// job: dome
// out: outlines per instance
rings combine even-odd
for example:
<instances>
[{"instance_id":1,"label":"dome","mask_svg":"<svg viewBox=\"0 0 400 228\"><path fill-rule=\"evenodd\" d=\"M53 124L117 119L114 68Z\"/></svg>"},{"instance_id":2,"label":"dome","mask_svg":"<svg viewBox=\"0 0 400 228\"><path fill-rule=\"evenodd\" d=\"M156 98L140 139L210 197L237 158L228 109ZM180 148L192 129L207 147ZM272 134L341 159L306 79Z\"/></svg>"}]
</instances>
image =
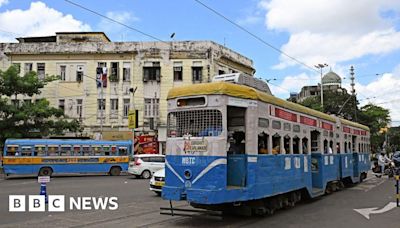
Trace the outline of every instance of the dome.
<instances>
[{"instance_id":1,"label":"dome","mask_svg":"<svg viewBox=\"0 0 400 228\"><path fill-rule=\"evenodd\" d=\"M341 84L341 80L340 76L335 73L336 72L331 71L329 72L323 76L322 80L322 84L324 85Z\"/></svg>"}]
</instances>

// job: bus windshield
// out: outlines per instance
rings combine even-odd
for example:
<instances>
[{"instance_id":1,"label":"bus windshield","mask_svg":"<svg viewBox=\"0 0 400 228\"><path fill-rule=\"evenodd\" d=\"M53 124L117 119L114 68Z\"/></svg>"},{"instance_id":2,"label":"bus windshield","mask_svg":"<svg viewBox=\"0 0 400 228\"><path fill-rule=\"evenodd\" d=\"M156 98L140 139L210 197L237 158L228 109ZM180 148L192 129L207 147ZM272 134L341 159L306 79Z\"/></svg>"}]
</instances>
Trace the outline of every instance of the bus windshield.
<instances>
[{"instance_id":1,"label":"bus windshield","mask_svg":"<svg viewBox=\"0 0 400 228\"><path fill-rule=\"evenodd\" d=\"M189 110L185 111L180 111L170 112L168 115L168 137L182 137L186 135L194 137L219 136L222 132L222 113L218 110Z\"/></svg>"}]
</instances>

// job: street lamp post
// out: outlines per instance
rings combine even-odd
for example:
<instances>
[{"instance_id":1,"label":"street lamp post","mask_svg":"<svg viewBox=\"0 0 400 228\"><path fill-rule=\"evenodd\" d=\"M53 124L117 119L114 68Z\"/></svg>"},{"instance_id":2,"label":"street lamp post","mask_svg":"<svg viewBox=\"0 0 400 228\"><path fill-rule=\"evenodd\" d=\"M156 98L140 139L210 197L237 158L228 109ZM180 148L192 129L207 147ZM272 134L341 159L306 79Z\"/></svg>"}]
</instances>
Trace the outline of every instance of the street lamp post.
<instances>
[{"instance_id":1,"label":"street lamp post","mask_svg":"<svg viewBox=\"0 0 400 228\"><path fill-rule=\"evenodd\" d=\"M322 73L322 69L328 66L329 65L325 63L321 64L321 63L314 66L318 69L320 69L321 85L321 103L322 113L323 111L323 90L322 75L323 77Z\"/></svg>"}]
</instances>

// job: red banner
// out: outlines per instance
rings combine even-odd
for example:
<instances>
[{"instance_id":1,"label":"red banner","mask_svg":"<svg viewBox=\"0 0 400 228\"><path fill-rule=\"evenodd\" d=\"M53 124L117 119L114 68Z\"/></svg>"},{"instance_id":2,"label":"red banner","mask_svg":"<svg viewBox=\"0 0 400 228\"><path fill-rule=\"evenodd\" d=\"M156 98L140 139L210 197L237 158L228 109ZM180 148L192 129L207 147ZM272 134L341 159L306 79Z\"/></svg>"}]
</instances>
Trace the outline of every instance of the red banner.
<instances>
[{"instance_id":1,"label":"red banner","mask_svg":"<svg viewBox=\"0 0 400 228\"><path fill-rule=\"evenodd\" d=\"M345 127L343 127L343 132L348 133L352 132L350 131L352 130L348 127L343 126Z\"/></svg>"},{"instance_id":2,"label":"red banner","mask_svg":"<svg viewBox=\"0 0 400 228\"><path fill-rule=\"evenodd\" d=\"M332 131L333 129L333 125L325 122L322 122L322 128L328 130Z\"/></svg>"},{"instance_id":3,"label":"red banner","mask_svg":"<svg viewBox=\"0 0 400 228\"><path fill-rule=\"evenodd\" d=\"M280 118L294 122L297 122L297 115L293 113L277 108L275 108L275 116Z\"/></svg>"},{"instance_id":4,"label":"red banner","mask_svg":"<svg viewBox=\"0 0 400 228\"><path fill-rule=\"evenodd\" d=\"M300 123L311 126L317 126L317 121L314 119L303 116L300 116Z\"/></svg>"},{"instance_id":5,"label":"red banner","mask_svg":"<svg viewBox=\"0 0 400 228\"><path fill-rule=\"evenodd\" d=\"M360 135L361 134L360 130L354 129L353 130L353 134Z\"/></svg>"},{"instance_id":6,"label":"red banner","mask_svg":"<svg viewBox=\"0 0 400 228\"><path fill-rule=\"evenodd\" d=\"M361 135L366 135L368 133L365 131L361 131Z\"/></svg>"},{"instance_id":7,"label":"red banner","mask_svg":"<svg viewBox=\"0 0 400 228\"><path fill-rule=\"evenodd\" d=\"M135 149L135 154L157 154L159 153L158 148L158 142L156 137L147 135L143 135L135 138L135 146L134 151Z\"/></svg>"}]
</instances>

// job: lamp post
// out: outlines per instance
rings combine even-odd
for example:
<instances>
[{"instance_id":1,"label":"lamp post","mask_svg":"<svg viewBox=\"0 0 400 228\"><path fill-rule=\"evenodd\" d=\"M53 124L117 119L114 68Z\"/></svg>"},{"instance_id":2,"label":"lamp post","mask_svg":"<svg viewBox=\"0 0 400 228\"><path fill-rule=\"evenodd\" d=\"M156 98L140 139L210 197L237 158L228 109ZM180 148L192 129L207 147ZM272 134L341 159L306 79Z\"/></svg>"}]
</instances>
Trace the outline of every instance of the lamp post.
<instances>
[{"instance_id":1,"label":"lamp post","mask_svg":"<svg viewBox=\"0 0 400 228\"><path fill-rule=\"evenodd\" d=\"M321 103L322 113L323 111L323 89L322 76L322 72L323 68L327 67L329 65L325 63L321 64L321 63L314 66L318 69L320 69L321 85Z\"/></svg>"}]
</instances>

